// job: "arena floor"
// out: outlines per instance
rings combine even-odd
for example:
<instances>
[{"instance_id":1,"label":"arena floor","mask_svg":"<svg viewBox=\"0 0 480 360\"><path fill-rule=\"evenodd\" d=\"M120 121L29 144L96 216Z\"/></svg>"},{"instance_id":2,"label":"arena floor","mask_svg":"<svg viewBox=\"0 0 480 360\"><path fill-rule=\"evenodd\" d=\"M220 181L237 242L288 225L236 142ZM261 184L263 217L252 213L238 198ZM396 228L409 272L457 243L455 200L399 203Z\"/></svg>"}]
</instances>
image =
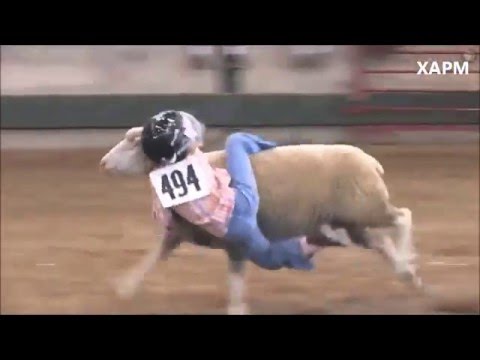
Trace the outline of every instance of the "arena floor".
<instances>
[{"instance_id":1,"label":"arena floor","mask_svg":"<svg viewBox=\"0 0 480 360\"><path fill-rule=\"evenodd\" d=\"M225 314L227 289L226 284L226 259L222 252L185 245L168 262L161 264L146 280L145 286L132 301L120 301L112 292L110 281L131 266L153 244L149 192L144 179L112 179L98 173L98 161L105 151L93 150L48 150L39 152L8 150L2 152L1 189L1 313L74 314ZM433 292L431 296L417 294L395 278L391 270L376 253L358 249L328 249L316 258L317 269L310 273L287 271L268 272L249 265L248 280L248 298L253 314L362 314L479 313L479 145L404 145L400 146L371 146L364 148L382 162L386 171L386 180L395 204L412 208L415 239L420 255L420 273Z\"/></svg>"}]
</instances>

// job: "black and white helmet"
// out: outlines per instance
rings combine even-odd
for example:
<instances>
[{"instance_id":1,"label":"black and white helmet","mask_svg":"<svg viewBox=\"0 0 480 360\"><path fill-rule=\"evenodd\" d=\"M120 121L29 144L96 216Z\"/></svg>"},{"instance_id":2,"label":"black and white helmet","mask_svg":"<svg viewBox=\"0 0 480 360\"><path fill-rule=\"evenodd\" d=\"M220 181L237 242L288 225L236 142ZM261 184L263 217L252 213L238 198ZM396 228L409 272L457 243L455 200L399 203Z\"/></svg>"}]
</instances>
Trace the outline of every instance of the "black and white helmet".
<instances>
[{"instance_id":1,"label":"black and white helmet","mask_svg":"<svg viewBox=\"0 0 480 360\"><path fill-rule=\"evenodd\" d=\"M172 110L168 110L159 113L146 121L143 128L141 140L143 151L149 159L158 164L172 164L183 160L188 154L189 150L194 142L203 143L204 126L191 115L180 111Z\"/></svg>"}]
</instances>

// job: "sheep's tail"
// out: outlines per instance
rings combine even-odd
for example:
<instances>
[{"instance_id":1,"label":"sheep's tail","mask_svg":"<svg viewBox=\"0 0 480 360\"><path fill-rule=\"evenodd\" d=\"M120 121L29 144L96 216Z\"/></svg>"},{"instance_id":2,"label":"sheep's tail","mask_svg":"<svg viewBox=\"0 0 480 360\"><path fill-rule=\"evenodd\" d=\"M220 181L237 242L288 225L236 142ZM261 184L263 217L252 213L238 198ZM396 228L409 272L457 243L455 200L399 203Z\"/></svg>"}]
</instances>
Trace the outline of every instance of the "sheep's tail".
<instances>
[{"instance_id":1,"label":"sheep's tail","mask_svg":"<svg viewBox=\"0 0 480 360\"><path fill-rule=\"evenodd\" d=\"M362 158L362 159L365 158L367 163L374 169L379 176L383 178L385 172L383 167L378 160L371 155L366 152L362 149L357 147L350 146L350 148L354 148Z\"/></svg>"},{"instance_id":2,"label":"sheep's tail","mask_svg":"<svg viewBox=\"0 0 480 360\"><path fill-rule=\"evenodd\" d=\"M384 170L383 166L381 165L379 161L372 156L368 154L366 154L370 161L370 162L380 176L383 177L384 173L385 173Z\"/></svg>"}]
</instances>

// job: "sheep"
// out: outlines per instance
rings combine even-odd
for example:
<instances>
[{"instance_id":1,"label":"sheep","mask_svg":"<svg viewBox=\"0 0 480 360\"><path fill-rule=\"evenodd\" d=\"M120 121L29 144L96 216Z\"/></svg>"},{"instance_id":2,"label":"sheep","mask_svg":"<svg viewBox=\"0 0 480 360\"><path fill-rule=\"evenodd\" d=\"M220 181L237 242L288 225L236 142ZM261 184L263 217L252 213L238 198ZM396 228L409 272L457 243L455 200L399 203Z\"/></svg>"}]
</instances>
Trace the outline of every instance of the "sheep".
<instances>
[{"instance_id":1,"label":"sheep","mask_svg":"<svg viewBox=\"0 0 480 360\"><path fill-rule=\"evenodd\" d=\"M408 208L397 208L390 202L389 193L383 179L384 169L376 159L357 147L346 145L302 144L276 147L250 156L256 177L261 200L258 218L260 228L270 240L306 235L313 235L333 229L344 228L352 241L360 246L376 250L387 259L401 279L419 289L423 287L421 278L417 275L413 261L416 256L412 242L412 214ZM158 259L167 259L170 253L184 240L213 248L223 248L229 257L229 282L230 288L228 314L248 314L247 305L243 302L245 261L241 250L225 246L224 242L174 214L176 220L174 229L167 229L164 242L149 253L138 266L117 283L117 293L124 298L132 296L145 275L154 265ZM132 175L148 174L154 166L143 153L139 144L142 128L133 128L126 132L125 138L101 159L101 168L110 173ZM226 155L224 149L207 153L210 162L213 166L225 168ZM378 230L392 230L379 235Z\"/></svg>"}]
</instances>

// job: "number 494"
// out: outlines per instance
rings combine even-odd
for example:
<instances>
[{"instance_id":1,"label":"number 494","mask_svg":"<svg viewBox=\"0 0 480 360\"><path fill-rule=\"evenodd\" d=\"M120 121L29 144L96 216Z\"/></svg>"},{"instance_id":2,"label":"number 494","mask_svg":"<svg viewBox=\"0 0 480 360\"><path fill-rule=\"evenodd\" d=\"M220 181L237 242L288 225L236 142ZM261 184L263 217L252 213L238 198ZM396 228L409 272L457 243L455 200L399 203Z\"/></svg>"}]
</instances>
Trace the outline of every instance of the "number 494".
<instances>
[{"instance_id":1,"label":"number 494","mask_svg":"<svg viewBox=\"0 0 480 360\"><path fill-rule=\"evenodd\" d=\"M192 187L189 185L194 185L196 191L200 191L201 189L198 178L192 165L190 164L187 168L186 181L183 174L179 170L175 170L170 173L170 175L164 174L161 179L162 183L162 193L168 193L173 201L176 197L174 191L174 187L177 191L180 190L183 192L177 194L180 198L188 194L189 190Z\"/></svg>"}]
</instances>

